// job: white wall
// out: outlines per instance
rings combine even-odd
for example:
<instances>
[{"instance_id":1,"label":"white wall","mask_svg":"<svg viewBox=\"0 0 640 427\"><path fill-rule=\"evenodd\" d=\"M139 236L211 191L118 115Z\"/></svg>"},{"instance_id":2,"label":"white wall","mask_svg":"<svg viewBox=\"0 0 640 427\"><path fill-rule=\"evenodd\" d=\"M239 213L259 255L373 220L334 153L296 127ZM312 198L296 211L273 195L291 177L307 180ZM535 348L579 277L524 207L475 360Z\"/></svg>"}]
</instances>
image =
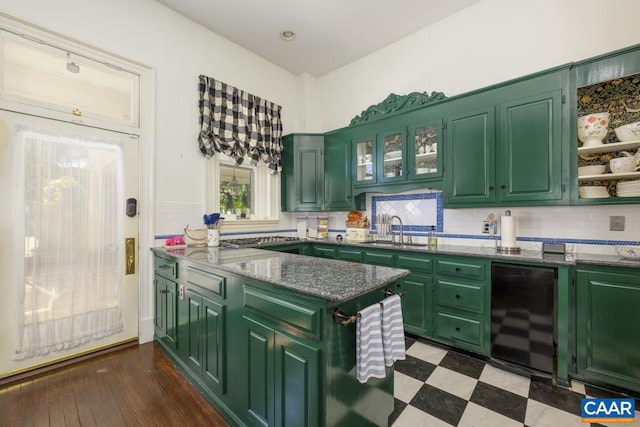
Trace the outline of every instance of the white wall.
<instances>
[{"instance_id":1,"label":"white wall","mask_svg":"<svg viewBox=\"0 0 640 427\"><path fill-rule=\"evenodd\" d=\"M371 105L379 103L391 93L403 95L413 92L440 91L452 96L564 64L640 43L640 26L637 21L640 14L640 2L633 0L612 0L605 3L595 0L545 0L535 1L513 0L485 0L362 59L317 79L317 107L322 113L312 125L315 131L327 131L347 126L350 120ZM511 209L519 217L518 236L528 237L640 241L640 213L637 205L615 205L617 206L541 207ZM482 221L491 210L498 216L504 209L446 209L444 213L445 233L479 235ZM626 215L626 232L609 232L609 215ZM613 247L587 244L573 245L576 250L598 253L613 253ZM447 239L448 243L479 245L483 241L464 239Z\"/></svg>"},{"instance_id":2,"label":"white wall","mask_svg":"<svg viewBox=\"0 0 640 427\"><path fill-rule=\"evenodd\" d=\"M317 80L321 121L315 124L319 130L325 131L347 126L350 120L371 105L379 103L391 93L402 95L417 91L440 91L452 96L531 73L632 45L640 42L640 26L638 22L640 2L633 0L612 0L605 2L594 0L484 0L466 9L392 45L322 77Z\"/></svg>"}]
</instances>

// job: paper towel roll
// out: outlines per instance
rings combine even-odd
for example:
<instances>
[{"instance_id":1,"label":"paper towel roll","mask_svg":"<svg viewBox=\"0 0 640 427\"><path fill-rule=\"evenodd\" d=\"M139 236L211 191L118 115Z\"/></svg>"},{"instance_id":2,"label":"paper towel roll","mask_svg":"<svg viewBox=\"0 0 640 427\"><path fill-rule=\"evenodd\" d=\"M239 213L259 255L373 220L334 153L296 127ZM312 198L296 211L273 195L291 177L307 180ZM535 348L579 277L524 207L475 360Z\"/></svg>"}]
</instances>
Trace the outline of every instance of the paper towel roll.
<instances>
[{"instance_id":1,"label":"paper towel roll","mask_svg":"<svg viewBox=\"0 0 640 427\"><path fill-rule=\"evenodd\" d=\"M505 215L501 217L501 246L507 248L511 248L516 247L516 218L513 216L509 216Z\"/></svg>"}]
</instances>

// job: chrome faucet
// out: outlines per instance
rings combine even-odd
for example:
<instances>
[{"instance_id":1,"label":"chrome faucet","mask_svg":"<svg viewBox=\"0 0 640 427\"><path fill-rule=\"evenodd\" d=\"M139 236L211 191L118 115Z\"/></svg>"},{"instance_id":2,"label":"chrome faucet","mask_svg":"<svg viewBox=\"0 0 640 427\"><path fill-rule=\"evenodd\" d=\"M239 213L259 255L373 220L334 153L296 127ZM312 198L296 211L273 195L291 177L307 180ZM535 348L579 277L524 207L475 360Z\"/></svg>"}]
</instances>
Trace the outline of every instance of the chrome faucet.
<instances>
[{"instance_id":1,"label":"chrome faucet","mask_svg":"<svg viewBox=\"0 0 640 427\"><path fill-rule=\"evenodd\" d=\"M404 242L403 225L402 221L400 217L396 215L394 215L390 218L389 222L389 226L393 225L393 221L396 217L400 224L400 244L403 244ZM395 234L392 233L392 243L395 244Z\"/></svg>"}]
</instances>

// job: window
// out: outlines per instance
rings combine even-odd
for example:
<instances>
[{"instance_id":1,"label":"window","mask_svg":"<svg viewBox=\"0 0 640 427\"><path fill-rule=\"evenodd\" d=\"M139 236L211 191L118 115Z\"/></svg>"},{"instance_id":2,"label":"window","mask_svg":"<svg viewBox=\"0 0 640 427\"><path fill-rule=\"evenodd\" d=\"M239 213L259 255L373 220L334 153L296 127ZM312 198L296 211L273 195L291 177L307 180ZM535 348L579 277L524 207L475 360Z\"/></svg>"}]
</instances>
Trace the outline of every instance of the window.
<instances>
[{"instance_id":1,"label":"window","mask_svg":"<svg viewBox=\"0 0 640 427\"><path fill-rule=\"evenodd\" d=\"M139 125L138 115L139 105L139 76L126 71L118 65L88 58L85 55L55 47L43 41L36 42L0 29L0 53L3 69L0 75L0 95L3 105L15 110L27 108L35 114L83 124L114 128L122 127L126 131Z\"/></svg>"},{"instance_id":2,"label":"window","mask_svg":"<svg viewBox=\"0 0 640 427\"><path fill-rule=\"evenodd\" d=\"M236 214L236 219L249 219L251 214L252 198L252 190L255 179L255 172L254 168L238 167L220 164L220 212L229 217Z\"/></svg>"},{"instance_id":3,"label":"window","mask_svg":"<svg viewBox=\"0 0 640 427\"><path fill-rule=\"evenodd\" d=\"M207 176L207 213L220 212L225 219L224 229L240 229L244 231L263 230L265 225L278 224L280 209L280 174L271 174L266 163L260 162L255 166L251 166L249 157L242 166L236 166L231 158L221 153L216 153L216 155L206 160Z\"/></svg>"}]
</instances>

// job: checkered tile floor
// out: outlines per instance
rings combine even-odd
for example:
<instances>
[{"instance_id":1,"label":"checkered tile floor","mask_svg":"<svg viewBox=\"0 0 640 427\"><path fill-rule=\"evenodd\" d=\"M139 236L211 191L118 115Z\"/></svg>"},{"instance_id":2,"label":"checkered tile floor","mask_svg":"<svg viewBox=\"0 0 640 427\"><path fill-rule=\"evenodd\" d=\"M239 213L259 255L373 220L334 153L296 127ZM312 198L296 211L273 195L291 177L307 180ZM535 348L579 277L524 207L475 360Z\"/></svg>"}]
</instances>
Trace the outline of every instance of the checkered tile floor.
<instances>
[{"instance_id":1,"label":"checkered tile floor","mask_svg":"<svg viewBox=\"0 0 640 427\"><path fill-rule=\"evenodd\" d=\"M585 427L588 423L582 423L580 415L580 399L584 397L619 397L616 394L574 382L571 390L551 385L549 380L532 379L499 369L473 357L407 338L407 359L395 363L395 409L389 419L389 425L393 427L431 427L448 426L505 427L514 426ZM640 405L636 398L636 419L634 424L616 424L628 426L640 426Z\"/></svg>"}]
</instances>

